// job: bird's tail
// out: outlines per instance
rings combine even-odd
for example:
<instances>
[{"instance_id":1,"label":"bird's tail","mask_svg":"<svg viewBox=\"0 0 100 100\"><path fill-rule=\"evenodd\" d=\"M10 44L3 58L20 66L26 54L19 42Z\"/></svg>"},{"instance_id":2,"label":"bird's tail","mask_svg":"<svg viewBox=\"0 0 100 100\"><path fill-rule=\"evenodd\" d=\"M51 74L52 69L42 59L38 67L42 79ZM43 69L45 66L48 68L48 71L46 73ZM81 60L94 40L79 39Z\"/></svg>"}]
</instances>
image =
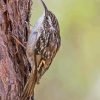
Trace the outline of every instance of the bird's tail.
<instances>
[{"instance_id":1,"label":"bird's tail","mask_svg":"<svg viewBox=\"0 0 100 100\"><path fill-rule=\"evenodd\" d=\"M22 93L21 100L29 100L29 98L33 96L34 98L34 90L37 78L37 76L36 71L33 72L32 70L29 78L26 84Z\"/></svg>"}]
</instances>

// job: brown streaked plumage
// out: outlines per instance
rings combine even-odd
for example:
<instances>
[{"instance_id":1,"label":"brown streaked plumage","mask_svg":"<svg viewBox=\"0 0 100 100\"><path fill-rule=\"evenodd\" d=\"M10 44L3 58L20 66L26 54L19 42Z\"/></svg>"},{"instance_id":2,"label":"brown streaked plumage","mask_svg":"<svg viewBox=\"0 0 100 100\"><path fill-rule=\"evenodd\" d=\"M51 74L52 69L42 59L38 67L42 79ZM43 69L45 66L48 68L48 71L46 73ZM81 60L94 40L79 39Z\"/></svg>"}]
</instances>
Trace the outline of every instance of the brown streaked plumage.
<instances>
[{"instance_id":1,"label":"brown streaked plumage","mask_svg":"<svg viewBox=\"0 0 100 100\"><path fill-rule=\"evenodd\" d=\"M27 100L27 98L32 96L34 93L34 92L35 83L39 83L40 80L43 75L48 69L54 58L56 54L59 49L61 41L60 34L59 24L57 19L55 15L50 11L47 8L44 2L41 0L42 3L44 7L45 11L44 13L37 22L33 28L33 29L29 37L27 45L27 51L26 51L28 59L31 65L32 69L30 76L27 82L23 92L22 95L22 99L20 100ZM33 82L34 84L32 84Z\"/></svg>"}]
</instances>

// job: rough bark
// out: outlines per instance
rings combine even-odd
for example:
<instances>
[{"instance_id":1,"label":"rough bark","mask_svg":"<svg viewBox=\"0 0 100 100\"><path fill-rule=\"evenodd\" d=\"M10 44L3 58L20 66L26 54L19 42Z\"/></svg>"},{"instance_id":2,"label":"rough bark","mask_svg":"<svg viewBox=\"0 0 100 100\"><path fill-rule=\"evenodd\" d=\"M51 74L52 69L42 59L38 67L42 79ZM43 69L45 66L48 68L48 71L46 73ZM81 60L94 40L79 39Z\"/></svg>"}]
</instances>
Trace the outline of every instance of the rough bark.
<instances>
[{"instance_id":1,"label":"rough bark","mask_svg":"<svg viewBox=\"0 0 100 100\"><path fill-rule=\"evenodd\" d=\"M0 0L0 100L20 100L20 96L22 92L27 79L28 74L30 69L30 65L27 59L26 55L26 51L25 49L27 41L27 38L30 31L29 28L29 21L31 5L31 0Z\"/></svg>"}]
</instances>

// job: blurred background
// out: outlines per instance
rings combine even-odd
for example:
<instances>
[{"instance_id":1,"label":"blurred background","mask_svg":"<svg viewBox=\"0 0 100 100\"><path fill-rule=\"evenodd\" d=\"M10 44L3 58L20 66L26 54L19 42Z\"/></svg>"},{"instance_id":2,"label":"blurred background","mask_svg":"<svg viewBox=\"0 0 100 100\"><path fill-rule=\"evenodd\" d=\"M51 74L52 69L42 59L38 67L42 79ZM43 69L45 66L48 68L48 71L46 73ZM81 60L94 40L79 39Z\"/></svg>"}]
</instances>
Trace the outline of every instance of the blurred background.
<instances>
[{"instance_id":1,"label":"blurred background","mask_svg":"<svg viewBox=\"0 0 100 100\"><path fill-rule=\"evenodd\" d=\"M61 47L50 68L45 74L41 80L39 85L36 86L35 92L35 96L36 100L100 100L100 0L44 0L44 1L50 10L55 14L59 21L61 33L62 43L61 42ZM41 0L33 0L33 4L31 14L32 12L30 24L31 23L33 25L39 17L40 17L44 10L40 1Z\"/></svg>"}]
</instances>

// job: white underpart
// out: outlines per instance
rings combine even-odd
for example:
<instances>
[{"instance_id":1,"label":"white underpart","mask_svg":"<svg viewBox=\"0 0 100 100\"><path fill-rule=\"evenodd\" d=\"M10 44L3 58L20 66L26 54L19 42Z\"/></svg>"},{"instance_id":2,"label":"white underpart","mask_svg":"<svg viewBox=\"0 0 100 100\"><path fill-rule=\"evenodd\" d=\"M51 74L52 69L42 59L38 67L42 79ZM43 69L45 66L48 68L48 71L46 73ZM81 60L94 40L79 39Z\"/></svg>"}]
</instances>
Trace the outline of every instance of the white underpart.
<instances>
[{"instance_id":1,"label":"white underpart","mask_svg":"<svg viewBox=\"0 0 100 100\"><path fill-rule=\"evenodd\" d=\"M41 34L41 31L39 30L43 29L43 24L42 26L45 14L44 12L43 14L36 23L33 28L32 31L29 36L28 41L28 48L29 48L33 50L33 49L35 45L37 40Z\"/></svg>"},{"instance_id":2,"label":"white underpart","mask_svg":"<svg viewBox=\"0 0 100 100\"><path fill-rule=\"evenodd\" d=\"M34 60L33 56L35 47L37 41L39 37L42 33L41 34L41 29L43 29L43 24L42 26L45 14L44 12L43 14L36 23L33 28L29 36L27 46L26 53L29 61L31 65L33 72L35 68L34 63L34 62L33 58ZM30 56L31 54L32 56Z\"/></svg>"},{"instance_id":3,"label":"white underpart","mask_svg":"<svg viewBox=\"0 0 100 100\"><path fill-rule=\"evenodd\" d=\"M32 30L32 33L37 32L38 32L37 37L37 38L41 35L41 31L39 30L43 29L43 24L42 26L45 14L45 11L43 14L38 20L34 26Z\"/></svg>"},{"instance_id":4,"label":"white underpart","mask_svg":"<svg viewBox=\"0 0 100 100\"><path fill-rule=\"evenodd\" d=\"M48 16L48 20L51 27L50 28L51 30L55 30L55 29L52 24L51 18Z\"/></svg>"}]
</instances>

